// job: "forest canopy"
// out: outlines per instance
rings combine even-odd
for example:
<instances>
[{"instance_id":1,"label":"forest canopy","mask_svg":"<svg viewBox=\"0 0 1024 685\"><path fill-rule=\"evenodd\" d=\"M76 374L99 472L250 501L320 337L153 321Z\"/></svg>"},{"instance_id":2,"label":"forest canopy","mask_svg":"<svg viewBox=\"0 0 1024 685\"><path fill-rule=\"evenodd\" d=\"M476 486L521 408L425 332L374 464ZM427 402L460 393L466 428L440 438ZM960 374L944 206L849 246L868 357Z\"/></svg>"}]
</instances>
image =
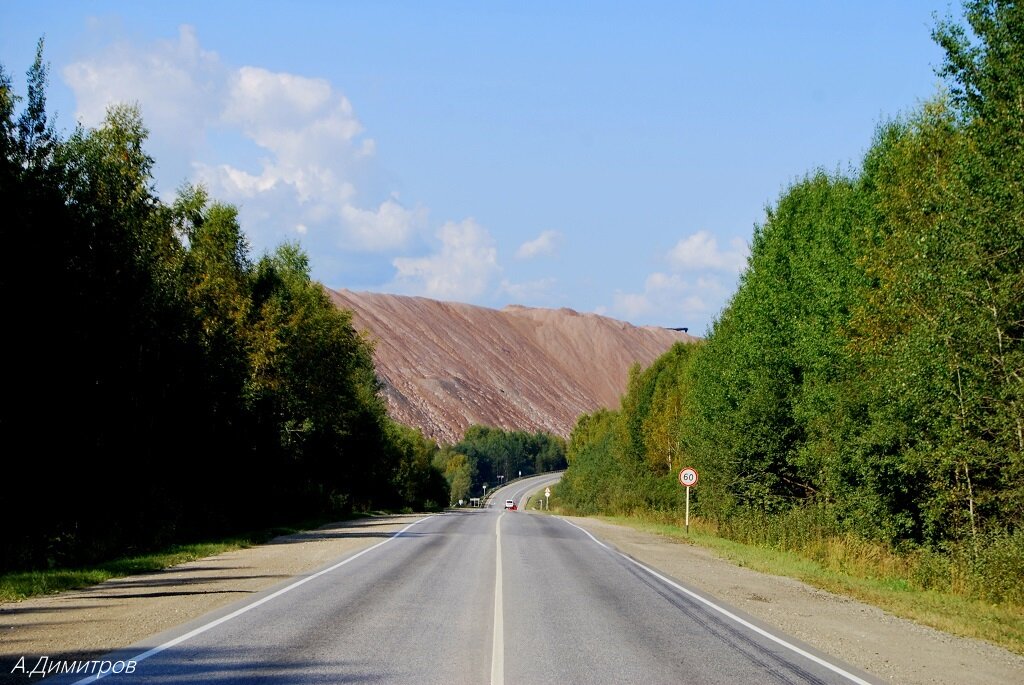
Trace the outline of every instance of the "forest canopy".
<instances>
[{"instance_id":1,"label":"forest canopy","mask_svg":"<svg viewBox=\"0 0 1024 685\"><path fill-rule=\"evenodd\" d=\"M530 433L472 424L464 434L462 440L454 445L442 447L435 457L435 465L444 472L450 487L450 495L453 503L485 495L487 488L495 488L516 478L562 469L566 467L564 439L545 432Z\"/></svg>"},{"instance_id":2,"label":"forest canopy","mask_svg":"<svg viewBox=\"0 0 1024 685\"><path fill-rule=\"evenodd\" d=\"M135 107L113 106L100 126L61 136L46 118L47 69L40 40L24 96L15 95L9 74L0 66L0 200L6 215L0 233L7 254L0 282L8 302L7 363L20 369L5 378L5 405L0 421L8 473L19 472L18 485L9 478L0 492L0 570L84 564L163 545L317 517L378 509L435 509L448 504L448 484L432 461L438 445L387 418L368 343L353 327L350 313L337 310L310 276L308 258L297 245L287 244L259 258L251 254L235 208L210 198L202 187L184 186L170 203L155 194L144 123Z\"/></svg>"},{"instance_id":3,"label":"forest canopy","mask_svg":"<svg viewBox=\"0 0 1024 685\"><path fill-rule=\"evenodd\" d=\"M860 167L844 175L815 171L788 187L755 229L749 259L736 292L701 344L673 349L646 370L636 369L620 410L582 416L569 441L567 473L557 492L564 507L583 512L677 512L683 493L675 478L682 465L698 468L701 482L693 491L695 512L724 535L782 546L824 536L854 536L904 550L927 550L956 558L981 596L1021 596L1024 573L1024 8L1010 1L977 1L966 4L967 27L946 20L935 27L934 38L944 51L945 90L910 114L881 123Z\"/></svg>"}]
</instances>

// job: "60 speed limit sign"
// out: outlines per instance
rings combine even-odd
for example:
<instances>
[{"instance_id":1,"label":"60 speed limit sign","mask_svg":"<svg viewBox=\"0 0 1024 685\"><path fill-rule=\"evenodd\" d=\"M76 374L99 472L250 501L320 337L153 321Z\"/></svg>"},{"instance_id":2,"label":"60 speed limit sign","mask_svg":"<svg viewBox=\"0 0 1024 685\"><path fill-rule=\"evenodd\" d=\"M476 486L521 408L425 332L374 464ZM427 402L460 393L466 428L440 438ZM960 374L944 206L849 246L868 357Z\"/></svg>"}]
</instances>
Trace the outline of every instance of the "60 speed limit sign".
<instances>
[{"instance_id":1,"label":"60 speed limit sign","mask_svg":"<svg viewBox=\"0 0 1024 685\"><path fill-rule=\"evenodd\" d=\"M687 467L681 470L679 474L679 481L686 489L685 527L688 535L689 525L690 493L690 488L698 482L698 473L695 468Z\"/></svg>"}]
</instances>

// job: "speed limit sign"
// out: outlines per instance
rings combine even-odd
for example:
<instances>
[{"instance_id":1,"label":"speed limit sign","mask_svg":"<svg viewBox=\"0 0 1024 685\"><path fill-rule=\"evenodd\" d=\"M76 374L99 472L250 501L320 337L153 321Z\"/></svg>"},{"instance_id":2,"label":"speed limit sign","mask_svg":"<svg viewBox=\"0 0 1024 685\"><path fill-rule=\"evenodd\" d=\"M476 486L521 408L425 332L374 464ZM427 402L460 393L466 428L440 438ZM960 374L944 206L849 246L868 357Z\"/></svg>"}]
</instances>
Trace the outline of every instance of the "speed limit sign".
<instances>
[{"instance_id":1,"label":"speed limit sign","mask_svg":"<svg viewBox=\"0 0 1024 685\"><path fill-rule=\"evenodd\" d=\"M681 470L679 474L679 481L686 489L685 527L688 535L689 525L690 493L690 488L698 482L698 473L695 468L687 467Z\"/></svg>"},{"instance_id":2,"label":"speed limit sign","mask_svg":"<svg viewBox=\"0 0 1024 685\"><path fill-rule=\"evenodd\" d=\"M688 488L694 485L698 482L698 474L695 469L688 467L681 470L679 476L679 480L682 485Z\"/></svg>"}]
</instances>

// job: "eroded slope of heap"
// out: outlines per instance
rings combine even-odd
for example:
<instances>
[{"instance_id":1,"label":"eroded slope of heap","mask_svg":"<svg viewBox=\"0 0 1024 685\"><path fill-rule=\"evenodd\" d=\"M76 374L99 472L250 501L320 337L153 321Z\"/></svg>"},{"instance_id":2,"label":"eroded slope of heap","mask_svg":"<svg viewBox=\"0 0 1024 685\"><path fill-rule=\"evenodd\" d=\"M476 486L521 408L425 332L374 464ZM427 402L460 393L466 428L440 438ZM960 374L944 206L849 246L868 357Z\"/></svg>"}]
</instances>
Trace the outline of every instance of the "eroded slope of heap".
<instances>
[{"instance_id":1,"label":"eroded slope of heap","mask_svg":"<svg viewBox=\"0 0 1024 685\"><path fill-rule=\"evenodd\" d=\"M511 306L501 310L415 297L327 290L337 307L353 311L354 324L374 341L376 369L384 384L390 415L401 423L421 428L425 434L443 443L456 443L471 423L528 431L544 430L567 437L579 415L603 407L616 408L628 382L628 370L633 363L648 365L677 341L693 341L689 334L656 327L639 327L606 317L564 309L554 310Z\"/></svg>"}]
</instances>

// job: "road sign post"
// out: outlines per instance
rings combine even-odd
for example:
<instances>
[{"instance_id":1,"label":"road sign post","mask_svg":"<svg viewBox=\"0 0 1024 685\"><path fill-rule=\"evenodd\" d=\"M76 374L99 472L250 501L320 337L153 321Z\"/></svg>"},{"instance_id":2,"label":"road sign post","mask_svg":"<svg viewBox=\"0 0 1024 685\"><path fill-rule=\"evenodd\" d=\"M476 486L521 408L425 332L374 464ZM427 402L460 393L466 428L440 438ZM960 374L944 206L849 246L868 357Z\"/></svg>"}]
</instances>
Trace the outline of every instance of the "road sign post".
<instances>
[{"instance_id":1,"label":"road sign post","mask_svg":"<svg viewBox=\"0 0 1024 685\"><path fill-rule=\"evenodd\" d=\"M545 490L545 509L548 510L550 509L549 502L549 500L551 492L549 487L546 487Z\"/></svg>"},{"instance_id":2,"label":"road sign post","mask_svg":"<svg viewBox=\"0 0 1024 685\"><path fill-rule=\"evenodd\" d=\"M689 466L681 470L679 476L679 481L686 489L685 522L686 533L688 534L689 524L690 488L698 482L699 477L697 471Z\"/></svg>"}]
</instances>

